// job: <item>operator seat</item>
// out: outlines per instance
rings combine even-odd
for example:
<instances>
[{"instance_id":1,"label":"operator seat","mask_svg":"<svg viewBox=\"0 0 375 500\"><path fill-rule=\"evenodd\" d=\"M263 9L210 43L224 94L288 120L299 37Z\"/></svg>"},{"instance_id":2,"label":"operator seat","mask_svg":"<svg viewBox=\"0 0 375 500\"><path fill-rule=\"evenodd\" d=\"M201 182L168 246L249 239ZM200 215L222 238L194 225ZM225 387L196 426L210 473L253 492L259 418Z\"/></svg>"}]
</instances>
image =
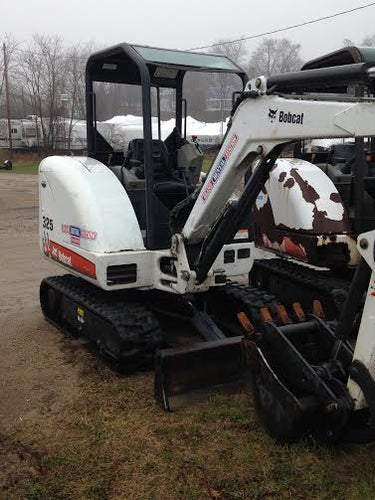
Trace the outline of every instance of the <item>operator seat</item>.
<instances>
[{"instance_id":1,"label":"operator seat","mask_svg":"<svg viewBox=\"0 0 375 500\"><path fill-rule=\"evenodd\" d=\"M189 191L184 181L174 176L172 172L170 155L166 146L163 141L156 139L152 141L152 152L154 172L154 182L153 191L167 208L171 209L180 201L189 195ZM145 179L144 162L144 139L134 139L129 142L127 155L124 162L124 167L128 169L133 169L136 176L141 179Z\"/></svg>"}]
</instances>

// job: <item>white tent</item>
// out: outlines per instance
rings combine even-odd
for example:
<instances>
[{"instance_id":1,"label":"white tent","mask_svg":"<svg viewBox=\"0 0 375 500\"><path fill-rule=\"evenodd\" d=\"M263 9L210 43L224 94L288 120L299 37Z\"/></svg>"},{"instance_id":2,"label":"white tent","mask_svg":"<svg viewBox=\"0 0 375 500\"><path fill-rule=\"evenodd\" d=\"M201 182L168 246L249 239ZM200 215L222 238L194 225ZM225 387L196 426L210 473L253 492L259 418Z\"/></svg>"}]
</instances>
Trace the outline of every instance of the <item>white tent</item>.
<instances>
[{"instance_id":1,"label":"white tent","mask_svg":"<svg viewBox=\"0 0 375 500\"><path fill-rule=\"evenodd\" d=\"M143 120L141 116L127 115L125 116L115 116L110 119L97 124L98 130L109 143L117 149L125 150L130 140L143 137ZM213 147L219 145L222 139L222 128L225 132L226 128L226 124L222 127L221 122L212 123L201 122L188 115L186 122L187 134L187 140L192 140L192 136L196 136L198 143L205 147ZM169 119L171 120L161 121L161 139L165 140L172 131L175 125L175 119ZM86 138L86 131L83 125L85 122L76 122L73 127L74 134ZM158 138L158 122L156 117L152 117L152 133L154 138Z\"/></svg>"}]
</instances>

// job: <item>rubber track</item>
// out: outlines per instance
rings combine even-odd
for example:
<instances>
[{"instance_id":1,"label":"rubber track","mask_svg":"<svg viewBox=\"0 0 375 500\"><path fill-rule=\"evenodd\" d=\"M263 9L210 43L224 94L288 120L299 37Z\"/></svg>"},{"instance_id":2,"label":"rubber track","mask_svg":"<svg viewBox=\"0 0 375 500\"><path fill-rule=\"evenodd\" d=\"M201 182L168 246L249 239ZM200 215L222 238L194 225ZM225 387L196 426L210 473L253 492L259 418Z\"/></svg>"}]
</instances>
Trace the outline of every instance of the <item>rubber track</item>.
<instances>
[{"instance_id":1,"label":"rubber track","mask_svg":"<svg viewBox=\"0 0 375 500\"><path fill-rule=\"evenodd\" d=\"M276 308L281 303L275 296L266 291L250 286L229 281L225 286L216 288L212 290L213 297L218 300L221 306L218 311L218 314L225 312L226 313L230 311L230 313L245 312L255 327L262 329L263 321L260 311L261 308L267 308L271 314L273 320L277 323L279 322L278 314Z\"/></svg>"},{"instance_id":2,"label":"rubber track","mask_svg":"<svg viewBox=\"0 0 375 500\"><path fill-rule=\"evenodd\" d=\"M312 269L306 266L300 265L285 259L259 259L254 262L253 269L255 272L259 270L264 271L269 274L275 274L293 282L301 286L302 291L307 288L323 295L330 295L337 309L340 310L348 293L350 285L350 280L346 280L341 278L337 278L331 271L320 271Z\"/></svg>"},{"instance_id":3,"label":"rubber track","mask_svg":"<svg viewBox=\"0 0 375 500\"><path fill-rule=\"evenodd\" d=\"M122 292L106 292L95 286L79 278L69 275L64 276L50 277L43 280L42 285L46 284L67 297L88 311L105 321L115 329L118 338L116 340L121 347L119 356L105 347L105 336L100 340L104 353L116 360L116 368L122 371L131 372L137 370L153 367L155 350L165 344L164 337L158 321L152 312L141 304L129 299L129 294ZM66 334L73 333L63 325L48 317L42 302L42 309L47 319ZM98 338L89 338L97 343Z\"/></svg>"}]
</instances>

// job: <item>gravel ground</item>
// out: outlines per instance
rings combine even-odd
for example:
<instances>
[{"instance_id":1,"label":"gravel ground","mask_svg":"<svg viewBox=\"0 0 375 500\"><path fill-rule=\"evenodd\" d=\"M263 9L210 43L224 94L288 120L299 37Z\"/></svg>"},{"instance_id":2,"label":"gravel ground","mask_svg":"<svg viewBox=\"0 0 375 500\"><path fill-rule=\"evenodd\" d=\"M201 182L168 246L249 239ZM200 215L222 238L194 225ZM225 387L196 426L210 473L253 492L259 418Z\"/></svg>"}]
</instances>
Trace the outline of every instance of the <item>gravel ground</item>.
<instances>
[{"instance_id":1,"label":"gravel ground","mask_svg":"<svg viewBox=\"0 0 375 500\"><path fill-rule=\"evenodd\" d=\"M75 396L79 387L78 370L67 363L61 347L61 339L50 325L46 323L41 314L38 300L39 284L43 277L56 273L56 268L40 256L38 245L38 211L37 176L17 175L0 173L0 268L1 284L0 313L0 498L13 498L9 485L35 473L34 459L30 459L29 455L22 446L11 441L24 432L36 432L38 428L47 428L51 416L61 411ZM2 491L7 491L6 496L2 497Z\"/></svg>"},{"instance_id":2,"label":"gravel ground","mask_svg":"<svg viewBox=\"0 0 375 500\"><path fill-rule=\"evenodd\" d=\"M60 344L61 338L56 334L56 330L46 323L40 311L38 294L40 281L46 276L60 273L59 269L40 256L38 237L38 206L37 177L32 175L19 175L0 173L0 253L2 257L0 261L1 290L0 305L0 384L0 432L5 429L11 430L22 422L32 419L44 418L46 411L55 411L74 395L78 376L70 366L65 366Z\"/></svg>"},{"instance_id":3,"label":"gravel ground","mask_svg":"<svg viewBox=\"0 0 375 500\"><path fill-rule=\"evenodd\" d=\"M80 385L79 368L68 361L62 345L62 340L57 331L45 321L40 311L38 294L40 281L46 276L60 273L58 269L40 256L38 238L38 209L37 176L0 173L0 180L0 269L1 282L0 313L0 499L3 491L7 491L5 498L19 498L11 495L13 485L23 480L27 481L38 473L38 460L21 444L22 436L29 435L42 431L43 435L54 432L52 421L79 395Z\"/></svg>"}]
</instances>

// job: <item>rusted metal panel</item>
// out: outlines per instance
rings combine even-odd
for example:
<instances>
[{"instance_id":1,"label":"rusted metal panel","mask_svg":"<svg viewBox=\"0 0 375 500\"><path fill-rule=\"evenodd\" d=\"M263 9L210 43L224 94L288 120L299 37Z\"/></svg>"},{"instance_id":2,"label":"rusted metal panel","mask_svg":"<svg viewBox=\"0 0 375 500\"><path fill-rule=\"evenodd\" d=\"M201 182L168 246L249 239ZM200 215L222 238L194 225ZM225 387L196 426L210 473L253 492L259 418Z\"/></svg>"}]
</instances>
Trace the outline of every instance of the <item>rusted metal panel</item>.
<instances>
[{"instance_id":1,"label":"rusted metal panel","mask_svg":"<svg viewBox=\"0 0 375 500\"><path fill-rule=\"evenodd\" d=\"M354 236L343 202L334 184L320 168L306 161L297 159L279 159L271 173L270 177L259 196L252 210L252 221L254 229L254 240L256 245L282 255L291 257L311 264L331 267L343 264L353 266L358 263L359 257Z\"/></svg>"}]
</instances>

